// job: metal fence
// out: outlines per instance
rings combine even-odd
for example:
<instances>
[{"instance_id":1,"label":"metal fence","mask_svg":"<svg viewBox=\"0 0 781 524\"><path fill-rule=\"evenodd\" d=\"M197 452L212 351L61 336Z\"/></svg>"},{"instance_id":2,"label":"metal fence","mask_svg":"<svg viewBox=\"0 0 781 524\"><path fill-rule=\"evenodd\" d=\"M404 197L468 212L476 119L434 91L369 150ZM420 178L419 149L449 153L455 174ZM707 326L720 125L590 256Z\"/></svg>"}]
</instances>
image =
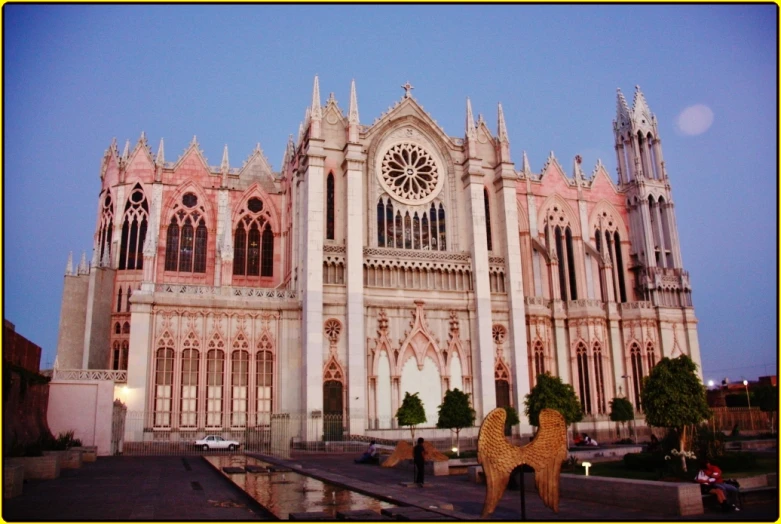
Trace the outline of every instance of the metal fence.
<instances>
[{"instance_id":1,"label":"metal fence","mask_svg":"<svg viewBox=\"0 0 781 524\"><path fill-rule=\"evenodd\" d=\"M229 415L201 412L179 413L155 413L127 411L122 424L115 420L114 427L116 445L112 445L115 452L127 455L191 455L235 452L228 449L203 449L203 444L196 445L196 441L211 435L238 442L238 450L289 458L291 452L302 453L320 453L363 452L372 439L382 446L395 447L399 440L411 440L411 435L408 427L394 429L390 427L376 430L368 430L360 435L350 435L347 417L316 412L308 414L294 413L268 414L262 417L237 417L244 425L226 427L218 424L238 419ZM440 451L451 451L456 445L455 432L426 427L417 427L415 437L423 436ZM476 449L477 436L474 428L471 435L460 434L458 445L460 450Z\"/></svg>"},{"instance_id":2,"label":"metal fence","mask_svg":"<svg viewBox=\"0 0 781 524\"><path fill-rule=\"evenodd\" d=\"M743 407L717 407L712 409L713 415L709 424L717 431L721 431L728 434L737 427L740 432L772 432L775 421L770 412L764 412L755 407L751 408Z\"/></svg>"}]
</instances>

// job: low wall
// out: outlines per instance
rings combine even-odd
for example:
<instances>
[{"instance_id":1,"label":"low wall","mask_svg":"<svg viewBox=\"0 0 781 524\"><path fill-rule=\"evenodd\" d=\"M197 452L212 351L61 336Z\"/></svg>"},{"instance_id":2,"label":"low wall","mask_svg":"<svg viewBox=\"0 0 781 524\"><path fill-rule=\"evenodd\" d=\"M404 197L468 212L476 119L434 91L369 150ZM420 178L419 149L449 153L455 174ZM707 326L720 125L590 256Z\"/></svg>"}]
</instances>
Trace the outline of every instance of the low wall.
<instances>
[{"instance_id":1,"label":"low wall","mask_svg":"<svg viewBox=\"0 0 781 524\"><path fill-rule=\"evenodd\" d=\"M47 417L50 430L54 436L73 429L75 438L80 439L84 446L97 446L97 455L102 456L111 454L112 417L114 394L114 385L112 381L54 380L49 383L49 396Z\"/></svg>"},{"instance_id":2,"label":"low wall","mask_svg":"<svg viewBox=\"0 0 781 524\"><path fill-rule=\"evenodd\" d=\"M628 453L639 453L643 451L643 446L637 444L637 446L599 447L586 447L569 449L568 454L574 456L581 461L597 461L620 460Z\"/></svg>"}]
</instances>

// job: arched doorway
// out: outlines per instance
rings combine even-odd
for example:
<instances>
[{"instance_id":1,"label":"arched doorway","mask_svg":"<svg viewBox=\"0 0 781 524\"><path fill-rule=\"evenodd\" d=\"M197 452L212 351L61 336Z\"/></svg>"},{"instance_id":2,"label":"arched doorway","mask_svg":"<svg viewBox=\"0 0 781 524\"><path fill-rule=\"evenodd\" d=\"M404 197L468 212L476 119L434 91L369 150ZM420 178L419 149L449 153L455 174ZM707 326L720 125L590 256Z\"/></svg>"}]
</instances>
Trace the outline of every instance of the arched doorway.
<instances>
[{"instance_id":1,"label":"arched doorway","mask_svg":"<svg viewBox=\"0 0 781 524\"><path fill-rule=\"evenodd\" d=\"M325 441L342 440L343 428L343 386L340 381L332 380L324 381L323 390L323 401L324 411L323 430L324 434L323 437Z\"/></svg>"}]
</instances>

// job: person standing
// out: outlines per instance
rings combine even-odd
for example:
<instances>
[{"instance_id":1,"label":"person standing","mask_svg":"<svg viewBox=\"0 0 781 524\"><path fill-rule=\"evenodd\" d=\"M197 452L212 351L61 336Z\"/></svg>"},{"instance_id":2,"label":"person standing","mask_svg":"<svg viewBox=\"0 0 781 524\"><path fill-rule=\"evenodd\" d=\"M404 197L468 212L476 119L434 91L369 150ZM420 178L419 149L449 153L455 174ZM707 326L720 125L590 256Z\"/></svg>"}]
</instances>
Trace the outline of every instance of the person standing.
<instances>
[{"instance_id":1,"label":"person standing","mask_svg":"<svg viewBox=\"0 0 781 524\"><path fill-rule=\"evenodd\" d=\"M415 470L416 470L415 481L419 486L423 486L424 480L425 451L423 444L424 440L421 436L417 441L417 445L413 449L413 459Z\"/></svg>"}]
</instances>

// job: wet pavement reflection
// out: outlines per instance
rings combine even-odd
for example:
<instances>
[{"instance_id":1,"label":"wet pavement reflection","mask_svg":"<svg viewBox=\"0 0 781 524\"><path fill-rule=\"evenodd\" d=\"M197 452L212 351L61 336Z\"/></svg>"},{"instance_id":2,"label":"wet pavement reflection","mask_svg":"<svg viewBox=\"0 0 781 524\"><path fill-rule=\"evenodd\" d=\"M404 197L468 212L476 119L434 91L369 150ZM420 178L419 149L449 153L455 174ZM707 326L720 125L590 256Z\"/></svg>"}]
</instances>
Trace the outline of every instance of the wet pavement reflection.
<instances>
[{"instance_id":1,"label":"wet pavement reflection","mask_svg":"<svg viewBox=\"0 0 781 524\"><path fill-rule=\"evenodd\" d=\"M337 486L281 468L254 458L241 455L216 455L203 457L219 471L277 517L286 521L290 513L315 512L324 512L336 518L336 511L365 510L372 510L379 513L382 508L394 507L394 504L383 501ZM266 471L239 473L226 473L222 468L248 468L252 470L272 468Z\"/></svg>"}]
</instances>

